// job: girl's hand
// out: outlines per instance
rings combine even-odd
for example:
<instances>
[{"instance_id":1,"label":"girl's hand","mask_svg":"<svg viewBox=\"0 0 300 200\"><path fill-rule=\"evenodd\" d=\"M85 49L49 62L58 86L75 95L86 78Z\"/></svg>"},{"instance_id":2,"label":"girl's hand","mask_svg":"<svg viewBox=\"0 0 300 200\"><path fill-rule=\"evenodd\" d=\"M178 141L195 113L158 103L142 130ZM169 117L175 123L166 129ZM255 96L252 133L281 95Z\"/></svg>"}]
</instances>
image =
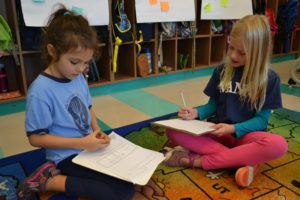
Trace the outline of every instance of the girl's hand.
<instances>
[{"instance_id":1,"label":"girl's hand","mask_svg":"<svg viewBox=\"0 0 300 200\"><path fill-rule=\"evenodd\" d=\"M90 151L95 151L100 148L104 148L108 146L110 142L110 138L104 133L98 130L97 130L82 138L84 143L85 150Z\"/></svg>"},{"instance_id":2,"label":"girl's hand","mask_svg":"<svg viewBox=\"0 0 300 200\"><path fill-rule=\"evenodd\" d=\"M198 113L197 109L190 107L184 107L180 109L178 113L178 116L182 118L183 119L188 120L192 120L198 117Z\"/></svg>"},{"instance_id":3,"label":"girl's hand","mask_svg":"<svg viewBox=\"0 0 300 200\"><path fill-rule=\"evenodd\" d=\"M220 137L227 134L234 134L235 132L235 127L232 125L231 124L219 123L220 124L216 124L211 127L215 129L215 130L210 133L213 134L219 137Z\"/></svg>"}]
</instances>

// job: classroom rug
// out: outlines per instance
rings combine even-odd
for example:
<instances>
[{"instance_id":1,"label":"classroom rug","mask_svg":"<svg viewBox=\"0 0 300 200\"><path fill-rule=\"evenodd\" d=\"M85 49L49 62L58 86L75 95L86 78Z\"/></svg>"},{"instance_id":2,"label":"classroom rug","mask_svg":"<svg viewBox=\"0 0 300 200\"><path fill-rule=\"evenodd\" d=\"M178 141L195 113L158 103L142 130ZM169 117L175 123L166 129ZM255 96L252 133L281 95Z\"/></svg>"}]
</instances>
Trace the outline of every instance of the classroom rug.
<instances>
[{"instance_id":1,"label":"classroom rug","mask_svg":"<svg viewBox=\"0 0 300 200\"><path fill-rule=\"evenodd\" d=\"M288 141L289 149L287 153L282 157L262 165L259 173L255 178L251 186L247 188L238 187L234 182L234 170L212 171L207 171L200 169L192 169L177 167L168 167L161 163L157 168L148 184L142 187L136 187L137 200L208 200L212 199L233 200L246 200L251 199L268 200L272 199L277 200L293 200L300 199L300 113L285 109L278 109L272 115L268 125L268 131L282 135ZM40 165L45 162L45 152L41 149L37 149L32 151L9 157L0 160L0 199L15 199L13 196L18 183L21 181ZM169 115L157 118L113 130L124 136L130 141L146 148L158 151L170 144L164 133L164 129L159 127L152 127L150 122L171 117L175 115L175 113ZM63 193L48 193L39 194L39 200L87 200L83 198L74 198L68 197Z\"/></svg>"},{"instance_id":2,"label":"classroom rug","mask_svg":"<svg viewBox=\"0 0 300 200\"><path fill-rule=\"evenodd\" d=\"M266 200L273 199L283 199L287 200L300 199L300 113L285 109L279 109L274 112L269 122L268 131L279 134L283 136L288 141L289 147L287 154L280 158L264 164L260 167L260 171L249 188L244 188L239 187L235 184L234 175L235 171L231 170L215 171L207 171L195 168L191 169L179 167L166 167L163 163L159 165L152 177L148 185L137 189L141 200L147 199L164 200L205 200L213 199L234 200L239 199L243 200L254 199ZM153 150L158 151L168 144L168 140L164 134L164 128L149 127L145 127L138 131L133 132L127 135L126 138L139 145Z\"/></svg>"}]
</instances>

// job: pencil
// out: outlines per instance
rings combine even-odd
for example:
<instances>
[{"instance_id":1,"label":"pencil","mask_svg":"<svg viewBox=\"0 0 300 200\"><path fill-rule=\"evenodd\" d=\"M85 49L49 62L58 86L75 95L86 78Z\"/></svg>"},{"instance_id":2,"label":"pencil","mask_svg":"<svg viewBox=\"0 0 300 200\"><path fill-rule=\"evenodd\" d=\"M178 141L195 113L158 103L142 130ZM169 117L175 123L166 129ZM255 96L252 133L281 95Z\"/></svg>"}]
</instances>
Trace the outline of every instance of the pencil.
<instances>
[{"instance_id":1,"label":"pencil","mask_svg":"<svg viewBox=\"0 0 300 200\"><path fill-rule=\"evenodd\" d=\"M188 106L186 104L186 103L183 92L181 90L180 94L184 107Z\"/></svg>"}]
</instances>

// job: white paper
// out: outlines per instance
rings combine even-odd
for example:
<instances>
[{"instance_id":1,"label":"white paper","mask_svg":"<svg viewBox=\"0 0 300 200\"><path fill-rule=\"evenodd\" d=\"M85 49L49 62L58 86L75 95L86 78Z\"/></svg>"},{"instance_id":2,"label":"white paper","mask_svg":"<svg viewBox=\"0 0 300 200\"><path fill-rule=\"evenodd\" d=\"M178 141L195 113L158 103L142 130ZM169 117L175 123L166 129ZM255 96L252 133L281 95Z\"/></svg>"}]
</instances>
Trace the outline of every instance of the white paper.
<instances>
[{"instance_id":1,"label":"white paper","mask_svg":"<svg viewBox=\"0 0 300 200\"><path fill-rule=\"evenodd\" d=\"M135 0L135 4L137 23L143 23L164 22L189 21L195 21L195 7L194 0L167 0L168 3L169 1L169 10L166 12L161 11L160 0L157 0L157 2L155 5L151 5L148 0Z\"/></svg>"},{"instance_id":2,"label":"white paper","mask_svg":"<svg viewBox=\"0 0 300 200\"><path fill-rule=\"evenodd\" d=\"M57 8L57 3L62 3L66 8L71 9L75 7L82 9L82 15L86 17L91 25L95 26L98 25L109 25L109 11L108 0L46 0L43 2L38 3L31 0L21 0L21 5L24 19L26 26L41 27L45 27L49 17Z\"/></svg>"},{"instance_id":3,"label":"white paper","mask_svg":"<svg viewBox=\"0 0 300 200\"><path fill-rule=\"evenodd\" d=\"M220 3L223 1L221 0L202 0L201 9L201 14L200 19L239 19L247 15L251 15L253 14L252 5L252 0L226 0L222 2L228 2L224 4ZM207 9L207 6L210 6L210 9Z\"/></svg>"},{"instance_id":4,"label":"white paper","mask_svg":"<svg viewBox=\"0 0 300 200\"><path fill-rule=\"evenodd\" d=\"M139 146L132 143L124 138L113 132L108 136L111 138L111 142L109 146L103 149L100 149L94 152L83 151L75 157L72 161L78 164L102 173L118 178L137 184L141 185L145 185L149 180L154 172L156 168L164 159L163 153L156 152Z\"/></svg>"},{"instance_id":5,"label":"white paper","mask_svg":"<svg viewBox=\"0 0 300 200\"><path fill-rule=\"evenodd\" d=\"M200 135L216 130L210 127L214 124L213 123L196 120L192 120L174 119L170 119L168 120L164 120L153 122L153 124L162 126L177 130L185 132L196 135Z\"/></svg>"}]
</instances>

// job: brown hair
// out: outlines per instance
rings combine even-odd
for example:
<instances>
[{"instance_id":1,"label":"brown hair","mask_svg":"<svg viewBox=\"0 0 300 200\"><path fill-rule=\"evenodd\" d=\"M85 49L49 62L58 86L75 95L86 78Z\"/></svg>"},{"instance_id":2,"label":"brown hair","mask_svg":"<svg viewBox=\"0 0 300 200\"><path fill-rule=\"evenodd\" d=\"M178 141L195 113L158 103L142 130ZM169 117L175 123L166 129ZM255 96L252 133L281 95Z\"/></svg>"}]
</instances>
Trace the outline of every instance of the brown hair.
<instances>
[{"instance_id":1,"label":"brown hair","mask_svg":"<svg viewBox=\"0 0 300 200\"><path fill-rule=\"evenodd\" d=\"M42 59L45 63L46 67L50 63L53 58L48 54L47 47L48 44L52 44L54 46L56 53L56 60L59 60L60 56L63 54L76 49L80 47L88 49L92 49L94 52L94 57L97 57L99 54L99 47L98 42L97 35L95 31L89 24L86 18L72 11L67 9L62 5L60 3L60 8L55 12L51 15L48 21L47 26L43 35L42 54Z\"/></svg>"}]
</instances>

